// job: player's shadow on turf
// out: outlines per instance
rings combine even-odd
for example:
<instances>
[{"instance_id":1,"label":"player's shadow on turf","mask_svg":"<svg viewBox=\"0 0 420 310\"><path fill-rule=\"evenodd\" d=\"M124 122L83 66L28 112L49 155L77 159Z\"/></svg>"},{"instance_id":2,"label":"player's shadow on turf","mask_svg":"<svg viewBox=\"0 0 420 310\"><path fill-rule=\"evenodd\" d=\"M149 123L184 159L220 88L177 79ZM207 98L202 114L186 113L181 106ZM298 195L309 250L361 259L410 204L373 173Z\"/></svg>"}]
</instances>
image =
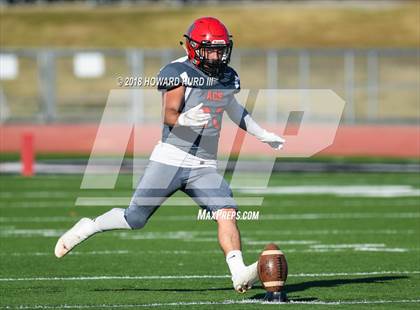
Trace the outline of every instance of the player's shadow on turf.
<instances>
[{"instance_id":1,"label":"player's shadow on turf","mask_svg":"<svg viewBox=\"0 0 420 310\"><path fill-rule=\"evenodd\" d=\"M407 279L409 276L383 276L381 277L360 278L352 279L340 279L322 280L310 281L294 284L286 285L285 289L287 293L300 292L310 288L325 288L334 287L342 285L358 284L363 283L382 283L386 281L391 281L401 279ZM249 299L264 299L265 293L262 294L256 294ZM292 300L308 301L312 301L317 299L315 298L294 299ZM256 288L262 288L261 286Z\"/></svg>"}]
</instances>

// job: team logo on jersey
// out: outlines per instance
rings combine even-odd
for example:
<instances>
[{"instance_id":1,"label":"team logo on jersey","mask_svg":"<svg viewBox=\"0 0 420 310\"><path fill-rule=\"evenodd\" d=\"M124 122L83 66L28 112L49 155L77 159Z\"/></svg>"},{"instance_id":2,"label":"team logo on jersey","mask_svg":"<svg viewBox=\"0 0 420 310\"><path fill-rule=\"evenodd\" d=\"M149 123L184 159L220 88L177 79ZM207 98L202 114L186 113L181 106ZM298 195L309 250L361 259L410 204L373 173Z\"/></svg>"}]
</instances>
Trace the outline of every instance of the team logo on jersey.
<instances>
[{"instance_id":1,"label":"team logo on jersey","mask_svg":"<svg viewBox=\"0 0 420 310\"><path fill-rule=\"evenodd\" d=\"M206 99L210 101L221 101L223 98L223 92L219 91L214 91L208 90L207 94Z\"/></svg>"}]
</instances>

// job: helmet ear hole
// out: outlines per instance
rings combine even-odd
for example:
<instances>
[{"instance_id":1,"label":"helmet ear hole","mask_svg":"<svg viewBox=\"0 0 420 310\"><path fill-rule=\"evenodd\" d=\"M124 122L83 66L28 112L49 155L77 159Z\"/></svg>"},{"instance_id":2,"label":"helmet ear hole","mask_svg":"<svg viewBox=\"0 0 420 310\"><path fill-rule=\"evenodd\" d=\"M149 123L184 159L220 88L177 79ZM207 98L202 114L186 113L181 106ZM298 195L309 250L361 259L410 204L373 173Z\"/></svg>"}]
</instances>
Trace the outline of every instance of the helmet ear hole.
<instances>
[{"instance_id":1,"label":"helmet ear hole","mask_svg":"<svg viewBox=\"0 0 420 310\"><path fill-rule=\"evenodd\" d=\"M195 42L191 40L190 43L190 44L193 48L197 48L198 44Z\"/></svg>"}]
</instances>

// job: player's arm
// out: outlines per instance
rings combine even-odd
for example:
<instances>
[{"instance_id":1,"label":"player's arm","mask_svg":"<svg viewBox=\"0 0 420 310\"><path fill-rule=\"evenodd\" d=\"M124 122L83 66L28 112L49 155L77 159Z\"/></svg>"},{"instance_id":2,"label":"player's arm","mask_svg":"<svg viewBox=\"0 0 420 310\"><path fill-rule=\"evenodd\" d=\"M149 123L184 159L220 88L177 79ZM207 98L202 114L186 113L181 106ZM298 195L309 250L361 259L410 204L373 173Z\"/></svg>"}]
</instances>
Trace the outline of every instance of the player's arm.
<instances>
[{"instance_id":1,"label":"player's arm","mask_svg":"<svg viewBox=\"0 0 420 310\"><path fill-rule=\"evenodd\" d=\"M274 133L267 131L259 126L253 119L246 109L242 105L238 103L234 97L231 102L227 107L226 111L231 120L235 123L242 129L254 136L262 142L269 144L273 148L278 150L282 148L285 141L284 139Z\"/></svg>"},{"instance_id":2,"label":"player's arm","mask_svg":"<svg viewBox=\"0 0 420 310\"><path fill-rule=\"evenodd\" d=\"M176 126L174 125L185 126L203 126L208 123L211 117L210 113L204 113L201 109L202 103L182 113L180 111L183 104L185 90L185 86L179 86L163 93L163 103L164 123L170 126Z\"/></svg>"},{"instance_id":3,"label":"player's arm","mask_svg":"<svg viewBox=\"0 0 420 310\"><path fill-rule=\"evenodd\" d=\"M178 118L181 113L179 112L183 103L183 101L185 90L185 86L180 86L173 89L166 91L162 93L163 103L163 114L164 124L171 126L175 126L177 122Z\"/></svg>"}]
</instances>

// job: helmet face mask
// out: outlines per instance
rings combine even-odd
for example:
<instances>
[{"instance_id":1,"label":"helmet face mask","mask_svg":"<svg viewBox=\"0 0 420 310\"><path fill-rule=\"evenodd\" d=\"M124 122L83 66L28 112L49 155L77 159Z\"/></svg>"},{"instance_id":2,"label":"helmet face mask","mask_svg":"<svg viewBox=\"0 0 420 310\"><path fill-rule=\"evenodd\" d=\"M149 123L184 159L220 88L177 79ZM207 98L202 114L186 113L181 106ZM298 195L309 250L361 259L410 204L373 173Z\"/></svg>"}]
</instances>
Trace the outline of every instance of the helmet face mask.
<instances>
[{"instance_id":1,"label":"helmet face mask","mask_svg":"<svg viewBox=\"0 0 420 310\"><path fill-rule=\"evenodd\" d=\"M194 41L187 37L187 41L194 50L194 59L193 63L204 72L208 75L214 77L221 75L225 70L230 61L231 54L232 48L232 43L226 44L212 44L209 42L199 43Z\"/></svg>"},{"instance_id":2,"label":"helmet face mask","mask_svg":"<svg viewBox=\"0 0 420 310\"><path fill-rule=\"evenodd\" d=\"M224 73L230 61L233 43L229 34L225 26L221 22L214 18L208 17L197 19L193 24L192 24L185 35L188 57L192 63L209 76L214 77L218 77Z\"/></svg>"}]
</instances>

